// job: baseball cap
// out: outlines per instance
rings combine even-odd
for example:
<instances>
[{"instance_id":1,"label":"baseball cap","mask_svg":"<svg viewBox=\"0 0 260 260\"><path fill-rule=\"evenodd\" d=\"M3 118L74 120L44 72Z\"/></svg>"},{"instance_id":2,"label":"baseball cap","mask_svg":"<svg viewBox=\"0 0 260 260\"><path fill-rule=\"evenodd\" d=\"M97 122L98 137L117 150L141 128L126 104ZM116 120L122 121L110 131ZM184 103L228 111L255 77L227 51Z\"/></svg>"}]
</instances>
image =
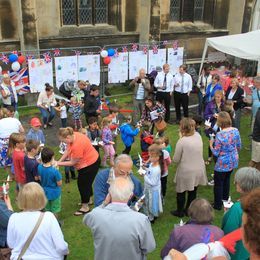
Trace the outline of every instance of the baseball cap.
<instances>
[{"instance_id":1,"label":"baseball cap","mask_svg":"<svg viewBox=\"0 0 260 260\"><path fill-rule=\"evenodd\" d=\"M30 124L32 126L37 127L42 125L40 119L36 117L35 117L31 119Z\"/></svg>"}]
</instances>

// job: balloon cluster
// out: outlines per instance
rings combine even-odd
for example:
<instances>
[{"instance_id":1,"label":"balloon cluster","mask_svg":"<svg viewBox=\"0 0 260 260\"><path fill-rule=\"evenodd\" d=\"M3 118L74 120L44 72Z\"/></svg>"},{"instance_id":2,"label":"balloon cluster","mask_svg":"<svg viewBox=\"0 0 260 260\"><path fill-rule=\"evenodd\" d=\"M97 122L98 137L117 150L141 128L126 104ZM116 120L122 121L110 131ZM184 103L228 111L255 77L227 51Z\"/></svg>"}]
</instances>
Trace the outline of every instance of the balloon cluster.
<instances>
[{"instance_id":1,"label":"balloon cluster","mask_svg":"<svg viewBox=\"0 0 260 260\"><path fill-rule=\"evenodd\" d=\"M100 54L103 59L103 63L106 65L108 65L111 61L111 56L112 58L115 54L115 50L111 48L107 50L102 50L100 53Z\"/></svg>"},{"instance_id":2,"label":"balloon cluster","mask_svg":"<svg viewBox=\"0 0 260 260\"><path fill-rule=\"evenodd\" d=\"M13 63L11 65L12 70L15 71L15 72L20 70L22 64L26 61L26 57L22 55L18 56L18 55L13 53L8 56L8 58L9 62ZM2 72L2 68L0 65L0 73Z\"/></svg>"}]
</instances>

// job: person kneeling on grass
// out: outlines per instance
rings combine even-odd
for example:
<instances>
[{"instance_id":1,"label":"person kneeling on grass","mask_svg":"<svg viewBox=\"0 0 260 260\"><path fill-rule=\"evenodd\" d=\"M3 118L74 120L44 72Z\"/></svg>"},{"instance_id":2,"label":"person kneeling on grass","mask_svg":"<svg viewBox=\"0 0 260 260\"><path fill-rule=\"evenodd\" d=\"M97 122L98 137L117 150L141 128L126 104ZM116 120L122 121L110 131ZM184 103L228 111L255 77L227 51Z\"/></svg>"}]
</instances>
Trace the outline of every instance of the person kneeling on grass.
<instances>
[{"instance_id":1,"label":"person kneeling on grass","mask_svg":"<svg viewBox=\"0 0 260 260\"><path fill-rule=\"evenodd\" d=\"M41 153L41 158L42 162L43 163L38 166L38 172L41 183L48 201L45 207L46 210L51 212L55 214L56 218L59 211L60 213L61 207L61 194L62 176L60 172L53 166L54 158L54 152L50 148L44 147Z\"/></svg>"}]
</instances>

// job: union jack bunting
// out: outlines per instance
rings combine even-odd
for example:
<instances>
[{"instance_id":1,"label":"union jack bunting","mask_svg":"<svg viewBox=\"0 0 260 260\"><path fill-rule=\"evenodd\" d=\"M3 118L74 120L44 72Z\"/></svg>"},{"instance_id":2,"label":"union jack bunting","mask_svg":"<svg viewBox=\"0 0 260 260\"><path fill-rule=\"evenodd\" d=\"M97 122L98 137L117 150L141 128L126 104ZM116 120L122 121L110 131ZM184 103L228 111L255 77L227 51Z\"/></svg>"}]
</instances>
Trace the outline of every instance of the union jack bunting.
<instances>
[{"instance_id":1,"label":"union jack bunting","mask_svg":"<svg viewBox=\"0 0 260 260\"><path fill-rule=\"evenodd\" d=\"M23 68L17 72L11 71L9 74L11 79L15 84L16 89L19 90L19 95L22 95L27 93L30 92L29 82L28 75L28 68Z\"/></svg>"},{"instance_id":2,"label":"union jack bunting","mask_svg":"<svg viewBox=\"0 0 260 260\"><path fill-rule=\"evenodd\" d=\"M153 48L153 54L158 54L158 45L154 45Z\"/></svg>"},{"instance_id":3,"label":"union jack bunting","mask_svg":"<svg viewBox=\"0 0 260 260\"><path fill-rule=\"evenodd\" d=\"M54 49L53 51L53 55L56 56L56 57L61 55L61 53L60 49Z\"/></svg>"},{"instance_id":4,"label":"union jack bunting","mask_svg":"<svg viewBox=\"0 0 260 260\"><path fill-rule=\"evenodd\" d=\"M74 52L76 56L80 56L81 55L81 51L75 50L74 51Z\"/></svg>"},{"instance_id":5,"label":"union jack bunting","mask_svg":"<svg viewBox=\"0 0 260 260\"><path fill-rule=\"evenodd\" d=\"M51 60L51 56L49 52L47 52L43 54L44 60L47 64L48 63L51 62L52 58Z\"/></svg>"},{"instance_id":6,"label":"union jack bunting","mask_svg":"<svg viewBox=\"0 0 260 260\"><path fill-rule=\"evenodd\" d=\"M9 61L8 57L4 54L2 54L0 59L1 59L3 63L8 64L9 62Z\"/></svg>"},{"instance_id":7,"label":"union jack bunting","mask_svg":"<svg viewBox=\"0 0 260 260\"><path fill-rule=\"evenodd\" d=\"M17 50L13 50L15 51L12 51L12 54L18 55L18 51Z\"/></svg>"},{"instance_id":8,"label":"union jack bunting","mask_svg":"<svg viewBox=\"0 0 260 260\"><path fill-rule=\"evenodd\" d=\"M124 46L123 48L122 46L122 50L123 52L127 52L128 50L127 46Z\"/></svg>"},{"instance_id":9,"label":"union jack bunting","mask_svg":"<svg viewBox=\"0 0 260 260\"><path fill-rule=\"evenodd\" d=\"M115 50L115 52L114 56L117 57L119 56L118 48L113 49Z\"/></svg>"},{"instance_id":10,"label":"union jack bunting","mask_svg":"<svg viewBox=\"0 0 260 260\"><path fill-rule=\"evenodd\" d=\"M147 46L143 46L143 50L142 48L144 54L147 54L148 50L148 47Z\"/></svg>"},{"instance_id":11,"label":"union jack bunting","mask_svg":"<svg viewBox=\"0 0 260 260\"><path fill-rule=\"evenodd\" d=\"M168 43L168 41L166 39L164 42L163 40L163 44L165 47Z\"/></svg>"},{"instance_id":12,"label":"union jack bunting","mask_svg":"<svg viewBox=\"0 0 260 260\"><path fill-rule=\"evenodd\" d=\"M136 52L138 50L138 46L135 42L133 45L132 43L132 51Z\"/></svg>"},{"instance_id":13,"label":"union jack bunting","mask_svg":"<svg viewBox=\"0 0 260 260\"><path fill-rule=\"evenodd\" d=\"M176 40L174 41L173 42L173 49L176 50L178 49L178 41Z\"/></svg>"}]
</instances>

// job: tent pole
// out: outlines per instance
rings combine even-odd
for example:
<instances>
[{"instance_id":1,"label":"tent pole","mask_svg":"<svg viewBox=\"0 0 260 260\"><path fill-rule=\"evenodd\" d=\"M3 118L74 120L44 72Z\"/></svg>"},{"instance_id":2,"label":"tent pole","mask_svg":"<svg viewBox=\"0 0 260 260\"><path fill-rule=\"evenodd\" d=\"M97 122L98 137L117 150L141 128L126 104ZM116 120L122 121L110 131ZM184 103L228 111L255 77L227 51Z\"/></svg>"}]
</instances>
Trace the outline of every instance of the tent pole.
<instances>
[{"instance_id":1,"label":"tent pole","mask_svg":"<svg viewBox=\"0 0 260 260\"><path fill-rule=\"evenodd\" d=\"M203 65L207 51L208 46L208 42L207 38L204 46L204 48L202 58L200 66L199 74L200 76L203 66Z\"/></svg>"}]
</instances>

